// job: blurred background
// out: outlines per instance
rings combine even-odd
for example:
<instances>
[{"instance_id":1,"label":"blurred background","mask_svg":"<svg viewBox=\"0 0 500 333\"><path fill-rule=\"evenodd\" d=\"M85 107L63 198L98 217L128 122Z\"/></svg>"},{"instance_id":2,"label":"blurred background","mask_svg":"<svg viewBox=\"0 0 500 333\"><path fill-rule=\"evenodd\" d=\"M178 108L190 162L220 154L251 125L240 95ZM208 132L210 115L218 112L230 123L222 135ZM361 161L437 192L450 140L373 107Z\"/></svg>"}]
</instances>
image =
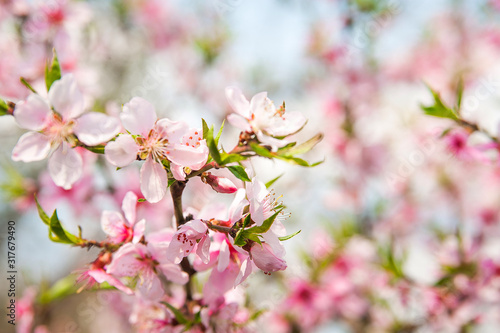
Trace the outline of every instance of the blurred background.
<instances>
[{"instance_id":1,"label":"blurred background","mask_svg":"<svg viewBox=\"0 0 500 333\"><path fill-rule=\"evenodd\" d=\"M284 174L273 186L292 216L285 222L288 231L302 230L301 234L286 242L288 270L268 276L257 274L233 297L263 313L246 322L248 331L271 332L498 332L500 325L500 231L498 213L500 194L497 137L499 130L500 65L500 0L426 0L422 1L388 0L256 0L162 1L158 0L90 1L51 0L43 1L0 0L0 98L18 103L31 93L18 80L22 76L39 91L45 91L44 69L55 47L64 73L74 73L86 99L86 109L116 115L133 96L141 96L155 104L158 115L187 122L193 127L201 127L200 116L217 128L231 111L224 94L225 86L238 85L248 98L264 90L277 105L286 100L287 111L301 111L309 121L296 140L303 141L322 131L324 140L303 158L324 163L311 169L263 159L248 166L265 182ZM138 164L116 171L101 158L87 153L83 178L69 191L56 187L46 172L46 161L27 164L10 160L12 149L23 132L9 115L0 117L2 248L6 248L4 223L16 220L18 292L25 295L26 313L34 312L34 326L43 325L50 332L132 332L141 330L127 323L131 305L111 292L86 293L60 298L50 286L94 259L97 253L50 242L33 200L34 192L47 213L57 208L61 221L74 233L80 225L86 238L105 239L100 227L100 214L103 209L118 209L127 190L139 191ZM454 106L461 95L461 115L481 130L472 130L448 120L425 116L420 106L434 103L429 87L439 92L444 102ZM158 204L141 204L139 214L148 220L150 231L171 225L173 213L169 197ZM186 192L185 204L199 210L214 198L209 187L195 181ZM226 123L221 143L229 149L237 142L238 130ZM7 304L7 292L2 281L0 302ZM7 251L0 251L3 264Z\"/></svg>"}]
</instances>

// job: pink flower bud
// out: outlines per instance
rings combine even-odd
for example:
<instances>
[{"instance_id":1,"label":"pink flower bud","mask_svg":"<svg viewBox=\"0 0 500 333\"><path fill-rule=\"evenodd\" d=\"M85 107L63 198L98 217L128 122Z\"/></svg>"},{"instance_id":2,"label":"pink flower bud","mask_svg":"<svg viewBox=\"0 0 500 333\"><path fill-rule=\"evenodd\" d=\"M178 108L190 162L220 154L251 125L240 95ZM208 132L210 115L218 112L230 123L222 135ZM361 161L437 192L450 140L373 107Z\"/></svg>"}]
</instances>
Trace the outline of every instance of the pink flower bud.
<instances>
[{"instance_id":1,"label":"pink flower bud","mask_svg":"<svg viewBox=\"0 0 500 333\"><path fill-rule=\"evenodd\" d=\"M210 185L216 192L221 193L233 193L237 191L238 189L229 179L208 174L207 176L203 177L205 182L206 183Z\"/></svg>"},{"instance_id":2,"label":"pink flower bud","mask_svg":"<svg viewBox=\"0 0 500 333\"><path fill-rule=\"evenodd\" d=\"M287 265L285 261L274 253L270 245L265 243L259 244L255 242L250 251L253 261L258 268L265 272L270 272L282 270L286 269Z\"/></svg>"}]
</instances>

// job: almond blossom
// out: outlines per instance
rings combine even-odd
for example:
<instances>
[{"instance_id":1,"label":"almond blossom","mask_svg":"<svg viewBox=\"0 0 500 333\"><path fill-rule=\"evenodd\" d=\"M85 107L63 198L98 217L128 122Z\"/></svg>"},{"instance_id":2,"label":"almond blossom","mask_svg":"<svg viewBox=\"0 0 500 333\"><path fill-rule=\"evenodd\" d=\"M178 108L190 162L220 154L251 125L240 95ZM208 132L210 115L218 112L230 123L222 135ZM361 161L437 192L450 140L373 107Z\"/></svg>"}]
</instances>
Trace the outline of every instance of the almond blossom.
<instances>
[{"instance_id":1,"label":"almond blossom","mask_svg":"<svg viewBox=\"0 0 500 333\"><path fill-rule=\"evenodd\" d=\"M114 253L112 262L107 268L106 272L114 276L121 277L133 277L138 276L139 280L136 287L136 292L142 297L152 300L157 300L161 298L164 293L159 275L163 275L167 279L179 284L185 284L188 280L188 274L182 271L179 266L171 262L162 254L164 251L162 244L150 242L146 245L139 243L128 243L122 246L118 251Z\"/></svg>"},{"instance_id":2,"label":"almond blossom","mask_svg":"<svg viewBox=\"0 0 500 333\"><path fill-rule=\"evenodd\" d=\"M125 220L122 214L112 211L104 211L101 218L101 225L103 230L108 236L111 242L117 243L126 242L130 242L137 243L143 236L145 228L145 220L143 219L136 223L136 206L138 198L133 192L129 191L124 197L122 205L122 209L125 215Z\"/></svg>"},{"instance_id":3,"label":"almond blossom","mask_svg":"<svg viewBox=\"0 0 500 333\"><path fill-rule=\"evenodd\" d=\"M250 102L247 100L239 88L232 86L226 88L226 96L229 103L235 113L229 115L227 119L233 125L247 132L254 133L260 142L275 147L282 147L290 142L282 138L295 133L301 129L305 124L306 120L302 114L298 112L291 112L285 113L284 105L277 109L273 102L267 97L267 92L261 92L252 97Z\"/></svg>"},{"instance_id":4,"label":"almond blossom","mask_svg":"<svg viewBox=\"0 0 500 333\"><path fill-rule=\"evenodd\" d=\"M196 252L203 262L207 263L209 260L209 256L210 240L208 236L208 228L204 222L198 218L182 225L174 235L168 248L167 257L175 263L181 263L182 258L194 252L193 251L196 246Z\"/></svg>"},{"instance_id":5,"label":"almond blossom","mask_svg":"<svg viewBox=\"0 0 500 333\"><path fill-rule=\"evenodd\" d=\"M19 102L16 106L14 113L15 119L19 126L31 131L21 136L12 153L12 160L17 161L30 162L42 160L49 157L48 167L51 177L56 185L68 190L81 177L83 164L82 157L72 149L78 141L89 146L94 146L112 139L119 131L119 124L117 120L102 113L92 112L84 114L84 104L83 97L72 74L68 74L53 83L48 94L48 102L38 94L32 94L24 101Z\"/></svg>"},{"instance_id":6,"label":"almond blossom","mask_svg":"<svg viewBox=\"0 0 500 333\"><path fill-rule=\"evenodd\" d=\"M158 120L154 106L143 98L134 97L130 102L124 105L120 118L124 128L131 134L121 134L114 142L110 142L105 148L105 156L110 163L118 167L124 167L130 164L136 159L145 160L140 172L141 178L141 190L147 200L153 203L160 201L166 193L168 184L168 177L163 162L170 162L174 178L183 180L186 170L197 170L205 164L208 157L208 149L201 130L190 129L184 122L175 122L165 118Z\"/></svg>"}]
</instances>

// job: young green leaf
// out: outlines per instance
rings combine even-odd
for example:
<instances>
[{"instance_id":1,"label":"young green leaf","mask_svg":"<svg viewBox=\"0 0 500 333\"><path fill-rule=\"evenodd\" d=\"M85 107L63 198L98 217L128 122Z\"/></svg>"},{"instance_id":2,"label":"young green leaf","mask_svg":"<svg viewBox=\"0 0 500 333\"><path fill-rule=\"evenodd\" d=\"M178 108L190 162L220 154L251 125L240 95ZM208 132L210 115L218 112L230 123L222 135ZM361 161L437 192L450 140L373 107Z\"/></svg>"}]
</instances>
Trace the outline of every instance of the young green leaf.
<instances>
[{"instance_id":1,"label":"young green leaf","mask_svg":"<svg viewBox=\"0 0 500 333\"><path fill-rule=\"evenodd\" d=\"M39 203L37 198L36 195L34 196L37 207L38 212L40 217L42 220L46 225L50 225L50 219L43 209Z\"/></svg>"},{"instance_id":2,"label":"young green leaf","mask_svg":"<svg viewBox=\"0 0 500 333\"><path fill-rule=\"evenodd\" d=\"M231 173L232 173L239 179L245 182L249 182L251 181L245 170L242 166L236 165L238 166L231 166L227 167Z\"/></svg>"},{"instance_id":3,"label":"young green leaf","mask_svg":"<svg viewBox=\"0 0 500 333\"><path fill-rule=\"evenodd\" d=\"M49 229L49 237L52 241L57 242L71 244L79 244L82 240L77 237L64 229L59 220L57 215L57 211L55 210L50 220Z\"/></svg>"},{"instance_id":4,"label":"young green leaf","mask_svg":"<svg viewBox=\"0 0 500 333\"><path fill-rule=\"evenodd\" d=\"M33 92L33 93L38 94L36 90L27 82L25 78L21 77L20 80L21 83L26 87Z\"/></svg>"},{"instance_id":5,"label":"young green leaf","mask_svg":"<svg viewBox=\"0 0 500 333\"><path fill-rule=\"evenodd\" d=\"M105 146L103 145L100 145L96 146L84 146L82 147L94 153L99 154L104 154L105 152Z\"/></svg>"},{"instance_id":6,"label":"young green leaf","mask_svg":"<svg viewBox=\"0 0 500 333\"><path fill-rule=\"evenodd\" d=\"M172 305L167 302L163 301L161 303L163 304L172 311L176 319L179 324L184 325L188 323L189 322L187 318L183 315L181 311L180 311Z\"/></svg>"},{"instance_id":7,"label":"young green leaf","mask_svg":"<svg viewBox=\"0 0 500 333\"><path fill-rule=\"evenodd\" d=\"M266 188L270 188L277 180L283 176L283 174L280 175L273 179L269 181L265 184Z\"/></svg>"},{"instance_id":8,"label":"young green leaf","mask_svg":"<svg viewBox=\"0 0 500 333\"><path fill-rule=\"evenodd\" d=\"M253 151L259 155L264 157L271 158L275 157L275 155L269 151L269 150L264 147L261 146L256 143L252 143L254 142L250 143L250 146Z\"/></svg>"},{"instance_id":9,"label":"young green leaf","mask_svg":"<svg viewBox=\"0 0 500 333\"><path fill-rule=\"evenodd\" d=\"M48 92L53 83L61 78L61 70L58 58L55 49L53 49L53 54L52 63L51 61L50 65L48 61L45 70L45 79L47 90Z\"/></svg>"},{"instance_id":10,"label":"young green leaf","mask_svg":"<svg viewBox=\"0 0 500 333\"><path fill-rule=\"evenodd\" d=\"M428 87L432 94L434 98L434 105L427 106L421 105L421 107L425 114L437 117L446 118L454 120L459 120L459 118L455 111L445 105L441 99L440 95L430 87Z\"/></svg>"},{"instance_id":11,"label":"young green leaf","mask_svg":"<svg viewBox=\"0 0 500 333\"><path fill-rule=\"evenodd\" d=\"M280 241L285 241L289 239L290 239L295 236L301 232L301 230L298 230L298 231L292 234L286 236L280 237L278 237Z\"/></svg>"},{"instance_id":12,"label":"young green leaf","mask_svg":"<svg viewBox=\"0 0 500 333\"><path fill-rule=\"evenodd\" d=\"M214 140L216 145L217 146L218 146L219 140L222 133L225 122L225 120L224 120L219 130L217 135Z\"/></svg>"},{"instance_id":13,"label":"young green leaf","mask_svg":"<svg viewBox=\"0 0 500 333\"><path fill-rule=\"evenodd\" d=\"M282 156L284 156L291 157L291 156L303 154L309 151L318 143L323 139L324 135L321 133L319 133L307 141L297 146L287 148L285 147L279 150L278 149L278 154Z\"/></svg>"},{"instance_id":14,"label":"young green leaf","mask_svg":"<svg viewBox=\"0 0 500 333\"><path fill-rule=\"evenodd\" d=\"M249 234L254 233L259 234L267 232L269 230L279 213L281 213L282 209L276 211L272 216L267 219L259 226L255 226L245 230L245 233Z\"/></svg>"},{"instance_id":15,"label":"young green leaf","mask_svg":"<svg viewBox=\"0 0 500 333\"><path fill-rule=\"evenodd\" d=\"M9 109L10 109L8 105L4 100L0 99L0 116L6 115L9 114Z\"/></svg>"}]
</instances>

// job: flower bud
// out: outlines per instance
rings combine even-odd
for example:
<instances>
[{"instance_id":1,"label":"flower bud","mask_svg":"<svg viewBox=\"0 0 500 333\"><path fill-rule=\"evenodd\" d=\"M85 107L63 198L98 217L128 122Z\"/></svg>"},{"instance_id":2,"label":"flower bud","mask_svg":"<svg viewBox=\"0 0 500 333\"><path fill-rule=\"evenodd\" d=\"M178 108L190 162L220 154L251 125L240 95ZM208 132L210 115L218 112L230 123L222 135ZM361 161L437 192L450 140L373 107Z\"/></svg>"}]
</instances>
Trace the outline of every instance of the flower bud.
<instances>
[{"instance_id":1,"label":"flower bud","mask_svg":"<svg viewBox=\"0 0 500 333\"><path fill-rule=\"evenodd\" d=\"M202 180L207 184L211 186L216 192L221 193L233 193L237 191L238 189L229 179L222 177L216 176L209 174L207 175L202 177Z\"/></svg>"}]
</instances>

